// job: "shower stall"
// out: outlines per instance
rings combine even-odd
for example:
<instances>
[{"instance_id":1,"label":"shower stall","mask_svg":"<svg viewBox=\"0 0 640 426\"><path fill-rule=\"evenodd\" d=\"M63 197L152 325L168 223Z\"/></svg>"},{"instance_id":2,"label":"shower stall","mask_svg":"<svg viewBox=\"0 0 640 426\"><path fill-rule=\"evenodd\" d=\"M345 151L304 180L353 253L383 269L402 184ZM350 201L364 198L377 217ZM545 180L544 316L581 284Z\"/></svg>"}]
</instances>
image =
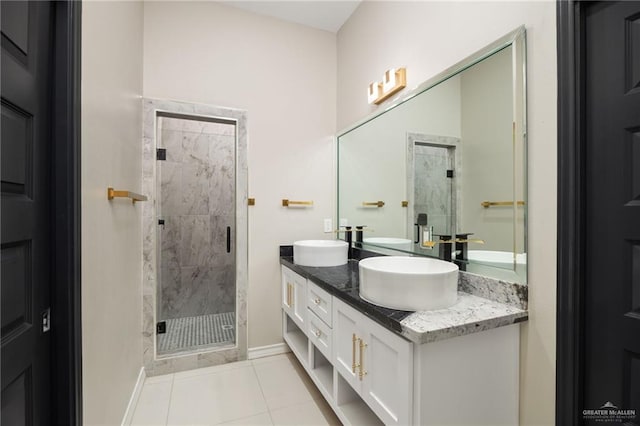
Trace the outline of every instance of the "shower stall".
<instances>
[{"instance_id":1,"label":"shower stall","mask_svg":"<svg viewBox=\"0 0 640 426\"><path fill-rule=\"evenodd\" d=\"M457 232L460 221L460 210L462 206L460 181L458 177L462 170L460 150L460 139L456 137L423 134L407 132L407 188L410 207L407 212L407 238L415 238L415 229L413 225L417 223L418 215L422 213L427 214L428 227L433 227L433 235L453 235Z\"/></svg>"},{"instance_id":2,"label":"shower stall","mask_svg":"<svg viewBox=\"0 0 640 426\"><path fill-rule=\"evenodd\" d=\"M154 340L145 342L145 354L152 353L144 359L147 373L157 374L210 365L246 358L246 147L245 112L209 106L168 101L145 100L145 118L144 163L145 181L153 195L150 211L145 211L145 336L152 333Z\"/></svg>"},{"instance_id":3,"label":"shower stall","mask_svg":"<svg viewBox=\"0 0 640 426\"><path fill-rule=\"evenodd\" d=\"M417 223L418 214L426 213L428 218L428 226L433 226L435 235L446 235L455 233L455 199L454 174L455 166L454 161L456 148L452 147L416 142L414 148L414 202L413 206L414 212L414 223Z\"/></svg>"},{"instance_id":4,"label":"shower stall","mask_svg":"<svg viewBox=\"0 0 640 426\"><path fill-rule=\"evenodd\" d=\"M235 343L235 260L233 231L235 224L235 124L221 120L208 120L190 116L158 113L156 134L158 155L157 173L158 261L159 280L157 302L157 350L160 355Z\"/></svg>"}]
</instances>

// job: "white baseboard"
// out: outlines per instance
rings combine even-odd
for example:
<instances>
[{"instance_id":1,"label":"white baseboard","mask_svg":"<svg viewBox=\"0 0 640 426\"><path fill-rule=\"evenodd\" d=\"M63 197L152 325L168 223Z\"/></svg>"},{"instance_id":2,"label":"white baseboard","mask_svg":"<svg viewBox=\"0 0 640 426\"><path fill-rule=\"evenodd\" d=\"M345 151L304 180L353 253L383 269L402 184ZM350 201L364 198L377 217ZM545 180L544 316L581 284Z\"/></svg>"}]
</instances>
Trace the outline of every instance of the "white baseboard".
<instances>
[{"instance_id":1,"label":"white baseboard","mask_svg":"<svg viewBox=\"0 0 640 426\"><path fill-rule=\"evenodd\" d=\"M289 347L286 343L280 343L276 344L258 347L253 348L249 348L247 352L247 356L249 360L276 355L287 353L291 351Z\"/></svg>"},{"instance_id":2,"label":"white baseboard","mask_svg":"<svg viewBox=\"0 0 640 426\"><path fill-rule=\"evenodd\" d=\"M144 367L143 366L140 370L136 383L131 396L122 422L122 426L129 426L132 422L135 409L145 381L146 375Z\"/></svg>"}]
</instances>

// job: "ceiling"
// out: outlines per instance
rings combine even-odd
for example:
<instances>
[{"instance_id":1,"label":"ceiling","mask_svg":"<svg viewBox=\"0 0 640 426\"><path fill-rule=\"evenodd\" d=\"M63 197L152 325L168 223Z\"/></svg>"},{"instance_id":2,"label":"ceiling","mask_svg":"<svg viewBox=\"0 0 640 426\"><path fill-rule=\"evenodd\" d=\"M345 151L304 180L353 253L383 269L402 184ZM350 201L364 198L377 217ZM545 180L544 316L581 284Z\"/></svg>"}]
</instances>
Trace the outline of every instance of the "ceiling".
<instances>
[{"instance_id":1,"label":"ceiling","mask_svg":"<svg viewBox=\"0 0 640 426\"><path fill-rule=\"evenodd\" d=\"M287 21L335 33L338 31L359 5L361 0L344 0L340 1L330 0L295 0L283 1L261 0L254 1L234 0L223 1L225 4L256 13L273 17Z\"/></svg>"}]
</instances>

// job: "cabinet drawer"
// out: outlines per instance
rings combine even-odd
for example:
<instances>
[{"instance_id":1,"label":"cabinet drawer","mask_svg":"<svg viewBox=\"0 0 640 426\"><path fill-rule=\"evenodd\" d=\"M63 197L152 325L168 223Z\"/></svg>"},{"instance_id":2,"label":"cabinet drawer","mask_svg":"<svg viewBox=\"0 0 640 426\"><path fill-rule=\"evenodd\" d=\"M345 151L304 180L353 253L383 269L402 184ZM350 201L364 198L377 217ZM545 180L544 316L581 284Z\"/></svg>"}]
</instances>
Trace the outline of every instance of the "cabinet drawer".
<instances>
[{"instance_id":1,"label":"cabinet drawer","mask_svg":"<svg viewBox=\"0 0 640 426\"><path fill-rule=\"evenodd\" d=\"M307 316L308 321L308 332L307 334L309 339L320 351L327 359L331 359L332 351L332 329L327 326L320 318L310 311Z\"/></svg>"},{"instance_id":2,"label":"cabinet drawer","mask_svg":"<svg viewBox=\"0 0 640 426\"><path fill-rule=\"evenodd\" d=\"M312 282L308 280L307 296L307 307L313 312L330 327L332 327L332 296L327 292Z\"/></svg>"}]
</instances>

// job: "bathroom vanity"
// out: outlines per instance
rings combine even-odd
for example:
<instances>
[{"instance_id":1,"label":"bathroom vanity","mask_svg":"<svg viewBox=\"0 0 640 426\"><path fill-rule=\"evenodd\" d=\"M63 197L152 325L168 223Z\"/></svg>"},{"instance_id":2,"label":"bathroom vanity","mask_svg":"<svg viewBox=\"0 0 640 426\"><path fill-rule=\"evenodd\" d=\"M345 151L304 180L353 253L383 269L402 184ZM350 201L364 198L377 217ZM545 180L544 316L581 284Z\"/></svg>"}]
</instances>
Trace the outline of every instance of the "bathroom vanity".
<instances>
[{"instance_id":1,"label":"bathroom vanity","mask_svg":"<svg viewBox=\"0 0 640 426\"><path fill-rule=\"evenodd\" d=\"M474 424L513 425L518 423L519 373L519 322L527 320L526 293L522 286L461 273L459 283L458 302L450 308L430 311L412 312L388 309L368 303L359 297L358 261L350 259L346 265L331 267L307 267L294 264L291 257L283 256L281 260L282 282L283 337L320 391L345 425L447 425Z\"/></svg>"}]
</instances>

